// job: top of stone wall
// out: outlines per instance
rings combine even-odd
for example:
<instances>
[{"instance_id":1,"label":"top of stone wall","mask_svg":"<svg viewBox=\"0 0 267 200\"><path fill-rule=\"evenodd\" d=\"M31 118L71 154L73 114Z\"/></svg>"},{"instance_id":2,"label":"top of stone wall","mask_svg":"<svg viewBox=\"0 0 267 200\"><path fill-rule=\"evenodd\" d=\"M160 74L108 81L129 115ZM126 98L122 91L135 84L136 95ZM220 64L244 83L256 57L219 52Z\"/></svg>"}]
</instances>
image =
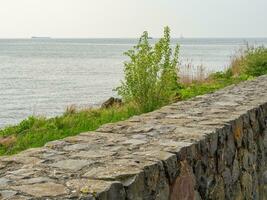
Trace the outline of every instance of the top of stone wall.
<instances>
[{"instance_id":1,"label":"top of stone wall","mask_svg":"<svg viewBox=\"0 0 267 200\"><path fill-rule=\"evenodd\" d=\"M0 191L2 198L13 199L78 199L126 199L140 199L145 187L152 191L165 190L159 183L155 183L159 177L164 177L167 181L172 182L178 172L177 165L177 158L183 161L183 156L189 156L194 153L191 147L199 145L203 148L208 148L211 155L216 151L217 140L213 140L224 128L251 110L267 103L267 76L262 76L255 80L244 82L238 85L229 87L211 94L200 96L188 101L178 102L162 108L153 112L133 117L126 121L105 125L94 132L81 133L80 135L48 143L43 148L30 149L13 156L0 157ZM143 179L147 179L145 185Z\"/></svg>"}]
</instances>

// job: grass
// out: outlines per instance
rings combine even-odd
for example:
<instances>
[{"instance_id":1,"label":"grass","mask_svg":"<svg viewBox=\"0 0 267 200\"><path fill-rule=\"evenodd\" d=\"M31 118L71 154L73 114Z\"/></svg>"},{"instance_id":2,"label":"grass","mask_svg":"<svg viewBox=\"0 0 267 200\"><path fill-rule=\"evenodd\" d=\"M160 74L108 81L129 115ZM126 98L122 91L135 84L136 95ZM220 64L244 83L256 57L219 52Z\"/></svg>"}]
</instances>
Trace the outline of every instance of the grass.
<instances>
[{"instance_id":1,"label":"grass","mask_svg":"<svg viewBox=\"0 0 267 200\"><path fill-rule=\"evenodd\" d=\"M190 84L186 83L182 85L182 87L179 92L181 101L182 100L186 100L196 96L214 92L215 91L223 88L230 85L241 83L239 82L247 80L251 77L241 75L239 76L231 76L227 75L227 72L218 72L216 73L210 74L205 80L201 79L199 80L197 79L190 82Z\"/></svg>"},{"instance_id":2,"label":"grass","mask_svg":"<svg viewBox=\"0 0 267 200\"><path fill-rule=\"evenodd\" d=\"M241 49L232 59L231 63L228 69L223 72L212 73L206 77L204 70L202 66L198 66L196 70L192 69L188 64L185 73L180 74L182 83L182 87L179 92L181 100L185 100L196 96L205 94L213 92L217 90L233 84L237 84L243 81L248 80L261 75L267 74L267 48L262 46L258 47L251 47L247 45L246 49ZM192 74L192 70L197 71L194 76L189 76Z\"/></svg>"},{"instance_id":3,"label":"grass","mask_svg":"<svg viewBox=\"0 0 267 200\"><path fill-rule=\"evenodd\" d=\"M77 110L74 106L70 106L62 116L50 118L32 116L15 126L10 126L0 130L0 155L7 155L14 154L26 149L30 148L43 146L47 142L71 136L76 135L82 132L95 130L104 124L124 120L132 116L141 114L141 112L137 105L131 104L123 104L104 109L105 108L96 108ZM178 100L186 100L196 96L213 92L224 87L244 81L260 75L267 74L267 50L263 47L258 48L249 48L236 57L234 57L230 66L226 71L222 72L213 73L208 76L206 76L201 66L194 77L188 75L190 71L190 66L187 70L187 75L180 74L181 88L178 89Z\"/></svg>"},{"instance_id":4,"label":"grass","mask_svg":"<svg viewBox=\"0 0 267 200\"><path fill-rule=\"evenodd\" d=\"M124 105L122 106L115 106L107 109L103 109L99 108L82 110L78 111L73 108L67 110L64 115L57 117L48 119L44 117L36 117L32 116L24 120L19 124L15 126L11 126L4 129L0 130L0 136L2 136L2 140L0 143L0 155L5 155L14 154L23 150L30 148L43 146L47 142L67 137L68 136L76 135L82 132L95 130L102 125L108 123L124 120L134 115L141 114L135 105Z\"/></svg>"}]
</instances>

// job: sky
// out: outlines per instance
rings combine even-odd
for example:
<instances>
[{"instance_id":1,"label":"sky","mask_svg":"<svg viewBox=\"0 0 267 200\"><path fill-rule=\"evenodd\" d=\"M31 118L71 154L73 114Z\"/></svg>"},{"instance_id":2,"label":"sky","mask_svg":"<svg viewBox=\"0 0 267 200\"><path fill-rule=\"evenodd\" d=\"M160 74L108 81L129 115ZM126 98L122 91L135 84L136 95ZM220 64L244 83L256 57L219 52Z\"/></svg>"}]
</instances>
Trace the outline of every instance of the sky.
<instances>
[{"instance_id":1,"label":"sky","mask_svg":"<svg viewBox=\"0 0 267 200\"><path fill-rule=\"evenodd\" d=\"M154 37L159 37L162 33L163 27L168 25L171 29L173 38L182 36L187 37L267 37L267 0L0 0L0 38L28 38L34 36L45 36L57 38L116 38L120 37L129 38L136 38L145 30L149 31L150 35Z\"/></svg>"}]
</instances>

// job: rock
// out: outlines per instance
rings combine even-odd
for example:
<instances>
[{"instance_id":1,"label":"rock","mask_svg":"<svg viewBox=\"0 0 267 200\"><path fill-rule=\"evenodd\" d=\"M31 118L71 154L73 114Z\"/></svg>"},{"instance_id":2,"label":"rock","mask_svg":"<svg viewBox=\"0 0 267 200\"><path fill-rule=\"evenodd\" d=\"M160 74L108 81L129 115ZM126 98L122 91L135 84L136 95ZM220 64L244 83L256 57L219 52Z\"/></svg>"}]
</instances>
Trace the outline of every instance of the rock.
<instances>
[{"instance_id":1,"label":"rock","mask_svg":"<svg viewBox=\"0 0 267 200\"><path fill-rule=\"evenodd\" d=\"M232 186L233 188L232 189L233 193L232 198L235 200L243 200L244 199L243 196L240 184L238 181L237 183L236 183Z\"/></svg>"},{"instance_id":2,"label":"rock","mask_svg":"<svg viewBox=\"0 0 267 200\"><path fill-rule=\"evenodd\" d=\"M101 108L108 108L112 107L116 105L118 106L122 105L122 100L118 98L110 97L109 99L104 102L101 106Z\"/></svg>"},{"instance_id":3,"label":"rock","mask_svg":"<svg viewBox=\"0 0 267 200\"><path fill-rule=\"evenodd\" d=\"M218 134L216 133L214 133L210 135L209 139L209 143L210 147L209 146L210 151L209 152L211 156L214 156L217 150L218 146Z\"/></svg>"},{"instance_id":4,"label":"rock","mask_svg":"<svg viewBox=\"0 0 267 200\"><path fill-rule=\"evenodd\" d=\"M242 174L241 181L242 193L245 195L243 196L247 198L245 199L252 199L252 179L251 175L246 172Z\"/></svg>"},{"instance_id":5,"label":"rock","mask_svg":"<svg viewBox=\"0 0 267 200\"><path fill-rule=\"evenodd\" d=\"M231 166L233 162L235 156L236 150L236 148L233 135L231 134L230 133L227 137L225 152L225 158L226 164L227 166Z\"/></svg>"},{"instance_id":6,"label":"rock","mask_svg":"<svg viewBox=\"0 0 267 200\"><path fill-rule=\"evenodd\" d=\"M81 193L82 196L94 196L98 199L105 200L124 200L126 195L123 187L121 183L117 182L106 181L100 180L80 179L74 179L69 181L65 184L70 188L71 188L73 192L77 193Z\"/></svg>"},{"instance_id":7,"label":"rock","mask_svg":"<svg viewBox=\"0 0 267 200\"><path fill-rule=\"evenodd\" d=\"M177 160L177 156L175 154L163 151L159 151L155 150L156 151L144 151L135 153L134 155L137 155L147 157L153 157L163 162L163 165L166 173L166 177L167 177L170 183L174 183L173 182L176 178L179 172L179 165Z\"/></svg>"},{"instance_id":8,"label":"rock","mask_svg":"<svg viewBox=\"0 0 267 200\"><path fill-rule=\"evenodd\" d=\"M124 200L126 199L126 195L123 185L119 182L114 182L110 187L109 189L98 194L97 195L98 199L105 200Z\"/></svg>"},{"instance_id":9,"label":"rock","mask_svg":"<svg viewBox=\"0 0 267 200\"><path fill-rule=\"evenodd\" d=\"M3 187L8 186L6 185L12 181L4 177L2 178L0 178L0 188Z\"/></svg>"},{"instance_id":10,"label":"rock","mask_svg":"<svg viewBox=\"0 0 267 200\"><path fill-rule=\"evenodd\" d=\"M76 151L88 149L90 148L90 145L88 144L72 144L74 145L69 145L64 147L63 150L68 151Z\"/></svg>"},{"instance_id":11,"label":"rock","mask_svg":"<svg viewBox=\"0 0 267 200\"><path fill-rule=\"evenodd\" d=\"M91 150L87 151L80 151L72 156L73 157L77 157L90 159L94 159L110 156L114 155L117 152L109 151L98 150L92 151L94 150Z\"/></svg>"},{"instance_id":12,"label":"rock","mask_svg":"<svg viewBox=\"0 0 267 200\"><path fill-rule=\"evenodd\" d=\"M124 180L134 176L139 173L140 173L141 169L138 168L138 164L136 164L136 166L130 164L130 160L125 160L125 163L119 164L111 164L108 166L101 166L92 168L87 170L87 171L83 176L83 177L87 177L91 179L95 179L112 180Z\"/></svg>"},{"instance_id":13,"label":"rock","mask_svg":"<svg viewBox=\"0 0 267 200\"><path fill-rule=\"evenodd\" d=\"M0 191L0 199L5 199L3 200L7 199L10 199L16 195L18 193L16 191L8 190L2 190L4 191Z\"/></svg>"},{"instance_id":14,"label":"rock","mask_svg":"<svg viewBox=\"0 0 267 200\"><path fill-rule=\"evenodd\" d=\"M234 136L237 146L237 147L241 147L243 136L243 123L242 119L238 119L238 121L237 119L233 127L233 132Z\"/></svg>"},{"instance_id":15,"label":"rock","mask_svg":"<svg viewBox=\"0 0 267 200\"><path fill-rule=\"evenodd\" d=\"M210 193L209 194L209 199L216 199L220 200L221 199L225 199L225 195L224 184L223 179L221 177L217 177L215 183L214 187L212 188Z\"/></svg>"},{"instance_id":16,"label":"rock","mask_svg":"<svg viewBox=\"0 0 267 200\"><path fill-rule=\"evenodd\" d=\"M242 168L248 171L249 169L249 152L246 150L242 150L241 152L240 150L240 155L242 159Z\"/></svg>"},{"instance_id":17,"label":"rock","mask_svg":"<svg viewBox=\"0 0 267 200\"><path fill-rule=\"evenodd\" d=\"M241 170L239 166L239 163L237 158L237 154L236 153L235 159L233 163L232 172L232 179L234 184L239 178L240 174L240 170Z\"/></svg>"},{"instance_id":18,"label":"rock","mask_svg":"<svg viewBox=\"0 0 267 200\"><path fill-rule=\"evenodd\" d=\"M31 178L29 177L33 176L34 172L35 173L37 172L33 169L25 168L21 168L23 169L20 169L12 171L8 171L6 177L10 178L11 179L16 179Z\"/></svg>"},{"instance_id":19,"label":"rock","mask_svg":"<svg viewBox=\"0 0 267 200\"><path fill-rule=\"evenodd\" d=\"M222 178L223 176L224 183L227 188L229 188L232 182L232 178L230 169L229 168L225 168L224 172L222 174Z\"/></svg>"},{"instance_id":20,"label":"rock","mask_svg":"<svg viewBox=\"0 0 267 200\"><path fill-rule=\"evenodd\" d=\"M131 177L124 181L123 182L124 187L127 195L127 199L130 200L142 200L144 199L145 185L144 172L140 172L140 173L132 177Z\"/></svg>"},{"instance_id":21,"label":"rock","mask_svg":"<svg viewBox=\"0 0 267 200\"><path fill-rule=\"evenodd\" d=\"M16 182L19 183L21 185L26 185L40 183L52 181L53 180L46 177L33 177L35 178L26 179L22 179L19 181Z\"/></svg>"},{"instance_id":22,"label":"rock","mask_svg":"<svg viewBox=\"0 0 267 200\"><path fill-rule=\"evenodd\" d=\"M144 196L152 197L150 198L153 199L158 199L162 198L162 194L165 198L169 196L169 190L170 190L168 181L165 175L164 167L162 162L157 162L152 164L144 166L145 185Z\"/></svg>"},{"instance_id":23,"label":"rock","mask_svg":"<svg viewBox=\"0 0 267 200\"><path fill-rule=\"evenodd\" d=\"M135 146L147 143L147 141L143 139L144 140L136 139L130 139L122 143L125 144L130 144L134 146Z\"/></svg>"},{"instance_id":24,"label":"rock","mask_svg":"<svg viewBox=\"0 0 267 200\"><path fill-rule=\"evenodd\" d=\"M2 161L7 162L13 162L22 164L27 165L33 165L38 164L42 162L41 160L35 157L20 155L14 155L10 156L2 158Z\"/></svg>"},{"instance_id":25,"label":"rock","mask_svg":"<svg viewBox=\"0 0 267 200\"><path fill-rule=\"evenodd\" d=\"M184 162L181 162L181 172L175 181L171 186L170 195L170 200L190 200L195 198L195 189L194 191L195 184L195 180L192 171L188 165L186 161L182 161Z\"/></svg>"},{"instance_id":26,"label":"rock","mask_svg":"<svg viewBox=\"0 0 267 200\"><path fill-rule=\"evenodd\" d=\"M69 159L70 160L65 160L59 161L55 163L50 165L51 166L56 167L62 169L77 171L82 169L84 167L90 164L91 162L87 160L83 160Z\"/></svg>"},{"instance_id":27,"label":"rock","mask_svg":"<svg viewBox=\"0 0 267 200\"><path fill-rule=\"evenodd\" d=\"M266 170L263 174L262 179L263 177L263 184L267 185L267 172Z\"/></svg>"},{"instance_id":28,"label":"rock","mask_svg":"<svg viewBox=\"0 0 267 200\"><path fill-rule=\"evenodd\" d=\"M24 193L26 193L35 197L54 197L60 195L66 194L67 192L67 187L66 189L63 185L50 182L51 183L45 183L29 185L25 185L12 187L14 190L18 190Z\"/></svg>"}]
</instances>

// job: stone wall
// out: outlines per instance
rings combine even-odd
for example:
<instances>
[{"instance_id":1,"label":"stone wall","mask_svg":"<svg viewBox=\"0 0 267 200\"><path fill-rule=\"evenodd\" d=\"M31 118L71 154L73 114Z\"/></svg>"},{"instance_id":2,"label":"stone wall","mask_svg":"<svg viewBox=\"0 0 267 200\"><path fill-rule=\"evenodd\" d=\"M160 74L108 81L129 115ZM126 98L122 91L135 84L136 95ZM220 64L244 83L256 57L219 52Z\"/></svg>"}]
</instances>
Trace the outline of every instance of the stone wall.
<instances>
[{"instance_id":1,"label":"stone wall","mask_svg":"<svg viewBox=\"0 0 267 200\"><path fill-rule=\"evenodd\" d=\"M0 157L0 191L2 199L73 199L104 200L167 200L246 199L267 199L267 87L267 76L262 76L257 79L224 89L212 94L197 97L189 101L175 103L153 112L132 118L126 121L103 126L95 132L90 132L48 143L44 148L31 149L10 157Z\"/></svg>"}]
</instances>

